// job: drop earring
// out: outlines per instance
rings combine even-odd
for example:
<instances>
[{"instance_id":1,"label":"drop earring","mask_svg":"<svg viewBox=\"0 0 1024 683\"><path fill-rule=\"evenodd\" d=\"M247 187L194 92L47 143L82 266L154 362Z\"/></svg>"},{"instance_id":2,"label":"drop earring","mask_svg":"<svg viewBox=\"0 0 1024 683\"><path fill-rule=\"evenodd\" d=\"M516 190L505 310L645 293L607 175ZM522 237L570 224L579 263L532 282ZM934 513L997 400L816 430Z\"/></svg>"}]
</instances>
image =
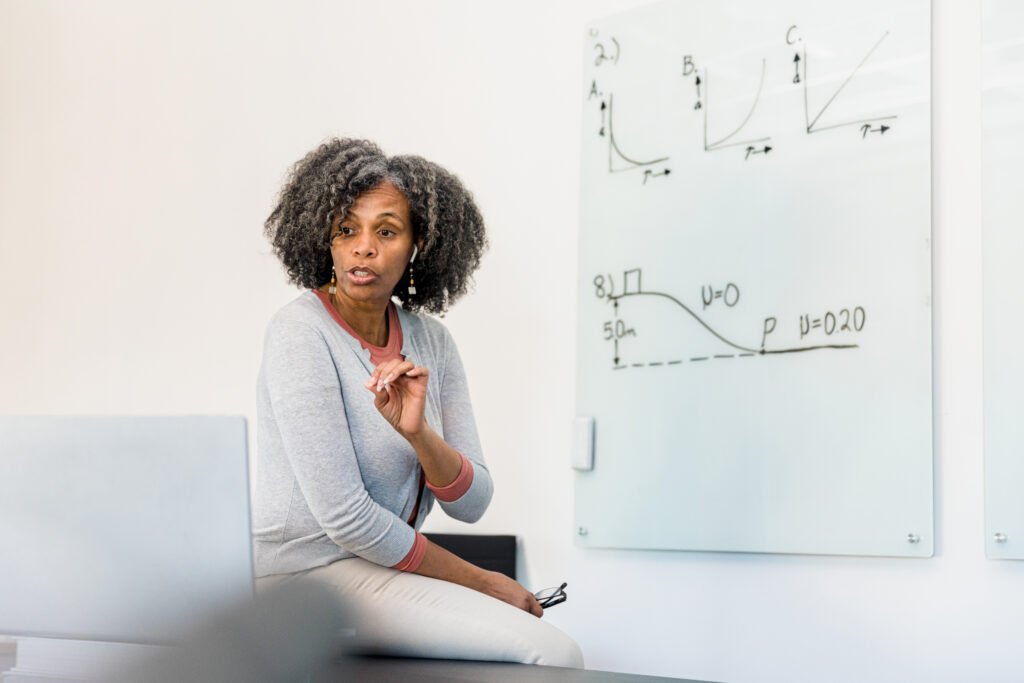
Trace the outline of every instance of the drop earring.
<instances>
[{"instance_id":1,"label":"drop earring","mask_svg":"<svg viewBox=\"0 0 1024 683\"><path fill-rule=\"evenodd\" d=\"M409 283L407 290L409 296L414 296L417 292L414 281L413 264L418 253L418 247L414 244L414 249L409 262Z\"/></svg>"},{"instance_id":2,"label":"drop earring","mask_svg":"<svg viewBox=\"0 0 1024 683\"><path fill-rule=\"evenodd\" d=\"M337 279L334 267L332 267L332 272L329 289L329 294L332 295L336 294L337 289L336 286Z\"/></svg>"}]
</instances>

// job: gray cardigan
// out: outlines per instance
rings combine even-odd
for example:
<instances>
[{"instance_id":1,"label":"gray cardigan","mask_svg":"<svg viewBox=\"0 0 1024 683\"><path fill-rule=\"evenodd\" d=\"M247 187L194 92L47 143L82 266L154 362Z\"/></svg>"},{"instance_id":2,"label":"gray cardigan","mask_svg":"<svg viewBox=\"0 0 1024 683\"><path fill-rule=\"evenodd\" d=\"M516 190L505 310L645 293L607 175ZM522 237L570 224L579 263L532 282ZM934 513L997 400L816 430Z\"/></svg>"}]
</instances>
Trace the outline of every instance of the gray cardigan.
<instances>
[{"instance_id":1,"label":"gray cardigan","mask_svg":"<svg viewBox=\"0 0 1024 683\"><path fill-rule=\"evenodd\" d=\"M306 291L275 314L267 328L257 388L258 447L253 517L256 576L296 572L359 556L386 567L399 563L412 548L416 531L406 522L417 500L420 468L413 448L380 416L373 403L373 394L362 386L373 369L368 352L334 320L313 291ZM431 427L475 466L472 487L456 502L437 501L449 516L470 523L480 518L491 500L492 482L484 462L472 412L465 373L455 344L445 327L434 319L398 310L404 339L402 355L430 370L425 417ZM436 499L426 488L415 525L419 529Z\"/></svg>"}]
</instances>

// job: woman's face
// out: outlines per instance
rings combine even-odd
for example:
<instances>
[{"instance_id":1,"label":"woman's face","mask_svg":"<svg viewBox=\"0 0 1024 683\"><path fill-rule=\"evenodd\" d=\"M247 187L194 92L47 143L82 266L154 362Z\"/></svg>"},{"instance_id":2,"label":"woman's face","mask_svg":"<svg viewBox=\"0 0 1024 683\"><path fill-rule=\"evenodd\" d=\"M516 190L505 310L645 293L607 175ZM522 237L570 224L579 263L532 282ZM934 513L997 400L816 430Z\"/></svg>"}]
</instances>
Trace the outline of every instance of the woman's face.
<instances>
[{"instance_id":1,"label":"woman's face","mask_svg":"<svg viewBox=\"0 0 1024 683\"><path fill-rule=\"evenodd\" d=\"M331 252L337 279L337 295L340 299L363 303L379 301L386 305L395 286L403 276L413 250L413 233L409 205L405 195L387 180L358 196L343 218L335 218L331 231Z\"/></svg>"}]
</instances>

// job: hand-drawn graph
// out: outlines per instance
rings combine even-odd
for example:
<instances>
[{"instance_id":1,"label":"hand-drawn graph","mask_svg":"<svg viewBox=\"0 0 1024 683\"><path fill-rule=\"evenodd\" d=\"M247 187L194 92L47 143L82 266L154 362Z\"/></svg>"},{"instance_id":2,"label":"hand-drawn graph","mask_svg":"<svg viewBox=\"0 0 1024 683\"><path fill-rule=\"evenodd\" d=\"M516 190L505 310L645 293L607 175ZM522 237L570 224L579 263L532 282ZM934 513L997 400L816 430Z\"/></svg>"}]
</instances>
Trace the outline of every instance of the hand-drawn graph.
<instances>
[{"instance_id":1,"label":"hand-drawn graph","mask_svg":"<svg viewBox=\"0 0 1024 683\"><path fill-rule=\"evenodd\" d=\"M749 110L743 120L728 134L715 140L709 139L709 123L711 107L710 90L710 75L705 67L703 98L698 101L703 112L703 143L705 152L721 150L729 147L742 146L747 148L746 158L753 154L769 154L773 148L767 143L771 140L770 136L757 137L743 140L732 139L743 131L756 111L764 87L766 68L766 60L762 59L758 85ZM702 81L698 75L694 80L699 92Z\"/></svg>"},{"instance_id":2,"label":"hand-drawn graph","mask_svg":"<svg viewBox=\"0 0 1024 683\"><path fill-rule=\"evenodd\" d=\"M644 183L650 177L660 175L667 175L671 172L667 166L659 171L647 168L668 161L668 157L662 157L646 160L637 160L626 155L619 147L615 137L613 116L614 108L613 94L609 93L607 104L602 101L601 106L602 115L607 111L608 163L609 172L614 173L640 169L644 169Z\"/></svg>"},{"instance_id":3,"label":"hand-drawn graph","mask_svg":"<svg viewBox=\"0 0 1024 683\"><path fill-rule=\"evenodd\" d=\"M670 176L671 168L664 164L670 160L666 155L644 159L636 158L623 152L615 135L614 114L614 94L609 92L606 98L598 86L597 79L592 79L587 97L588 101L597 98L600 115L600 125L598 136L607 139L608 173L615 173L642 170L642 184L646 184L650 178ZM618 63L621 55L621 45L615 36L610 36L606 42L596 31L590 31L590 38L594 41L593 48L596 55L594 61L595 68L607 63L611 67Z\"/></svg>"},{"instance_id":4,"label":"hand-drawn graph","mask_svg":"<svg viewBox=\"0 0 1024 683\"><path fill-rule=\"evenodd\" d=\"M754 331L760 338L758 344L742 343L723 335L713 327L692 307L670 293L643 289L642 283L642 269L630 269L622 273L620 289L616 290L616 277L611 274L597 274L592 281L594 295L612 306L612 318L603 323L603 340L613 343L612 358L612 370L621 370L630 368L672 366L718 359L727 359L833 350L847 350L860 348L858 343L824 343L793 346L769 347L768 342L780 323L776 316L766 316L757 321L759 328ZM637 328L626 324L625 317L620 317L620 301L625 305L632 297L656 297L671 303L671 311L665 313L686 316L707 334L707 341L718 347L728 347L725 352L684 354L685 349L680 349L681 356L664 359L624 362L620 342L624 346L638 337ZM827 312L813 319L809 313L799 316L800 339L820 329L828 337L856 334L864 330L866 323L866 310L861 305ZM723 289L717 291L712 287L702 287L702 300L705 309L716 299L724 299L726 305L736 305L728 300L731 292L735 303L739 297L739 288L732 282Z\"/></svg>"},{"instance_id":5,"label":"hand-drawn graph","mask_svg":"<svg viewBox=\"0 0 1024 683\"><path fill-rule=\"evenodd\" d=\"M809 80L808 73L808 65L809 61L805 45L801 57L799 52L794 56L797 72L794 82L803 84L803 91L805 122L806 132L809 134L851 126L859 126L862 138L874 132L882 135L890 129L891 125L872 125L884 121L890 121L897 118L896 115L862 118L824 125L818 124L822 117L833 104L847 86L856 76L869 60L889 34L887 30L873 45L840 85L832 92L825 103L812 118L810 114L808 99ZM800 76L802 63L802 79Z\"/></svg>"}]
</instances>

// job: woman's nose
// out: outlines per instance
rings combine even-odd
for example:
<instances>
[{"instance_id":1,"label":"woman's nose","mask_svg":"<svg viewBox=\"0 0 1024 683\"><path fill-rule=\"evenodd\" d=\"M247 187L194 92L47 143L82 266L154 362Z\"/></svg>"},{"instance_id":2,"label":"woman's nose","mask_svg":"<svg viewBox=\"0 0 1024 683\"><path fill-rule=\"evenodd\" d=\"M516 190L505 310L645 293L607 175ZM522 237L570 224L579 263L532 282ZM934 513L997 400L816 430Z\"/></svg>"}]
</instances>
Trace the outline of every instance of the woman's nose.
<instances>
[{"instance_id":1,"label":"woman's nose","mask_svg":"<svg viewBox=\"0 0 1024 683\"><path fill-rule=\"evenodd\" d=\"M376 255L376 248L371 237L367 236L360 236L353 247L353 252L355 256L371 257Z\"/></svg>"}]
</instances>

